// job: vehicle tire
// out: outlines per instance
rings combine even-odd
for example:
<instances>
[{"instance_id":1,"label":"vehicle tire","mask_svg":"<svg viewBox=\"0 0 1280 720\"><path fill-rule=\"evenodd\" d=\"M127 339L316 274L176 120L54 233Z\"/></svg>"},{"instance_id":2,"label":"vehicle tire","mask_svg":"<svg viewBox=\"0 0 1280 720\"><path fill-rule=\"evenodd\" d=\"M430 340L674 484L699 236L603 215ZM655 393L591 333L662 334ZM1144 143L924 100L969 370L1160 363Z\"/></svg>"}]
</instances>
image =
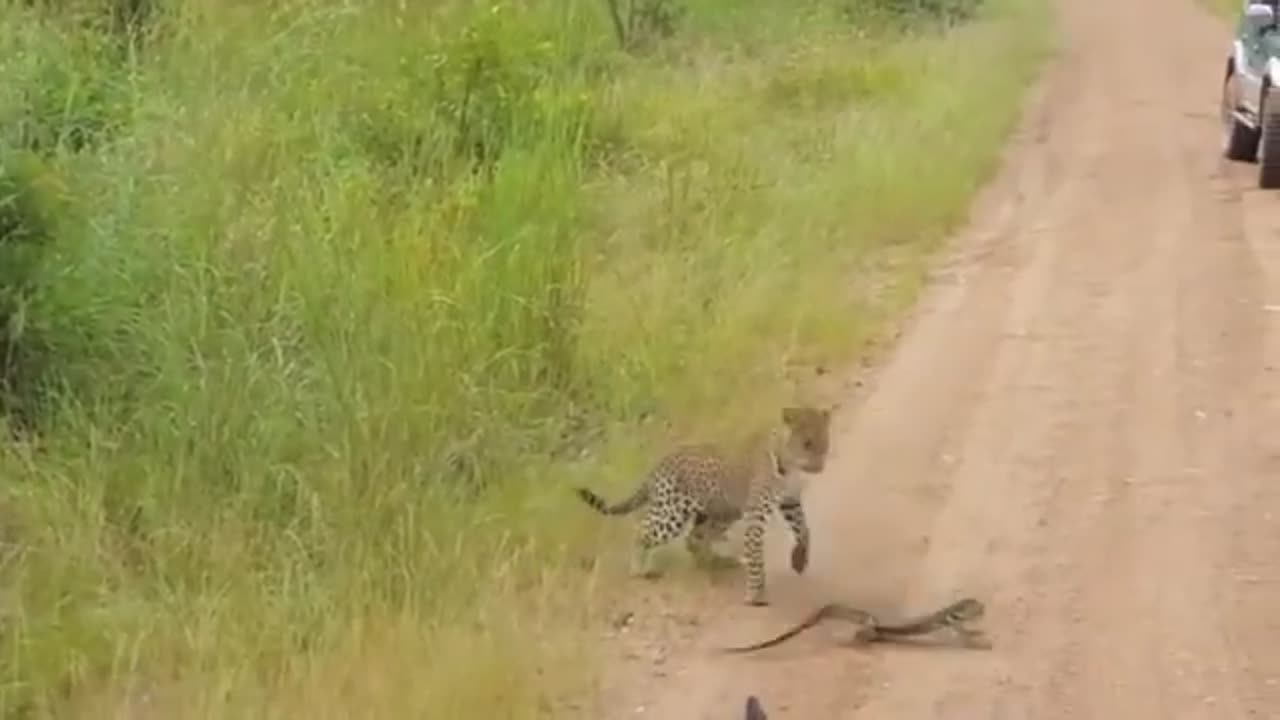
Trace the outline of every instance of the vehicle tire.
<instances>
[{"instance_id":1,"label":"vehicle tire","mask_svg":"<svg viewBox=\"0 0 1280 720\"><path fill-rule=\"evenodd\" d=\"M1253 161L1258 155L1260 132L1240 122L1235 115L1235 109L1239 106L1236 101L1235 72L1228 75L1223 84L1220 109L1223 126L1223 154L1228 159L1236 161Z\"/></svg>"},{"instance_id":2,"label":"vehicle tire","mask_svg":"<svg viewBox=\"0 0 1280 720\"><path fill-rule=\"evenodd\" d=\"M1267 87L1264 92L1260 114L1260 135L1258 152L1259 174L1258 186L1262 189L1272 189L1280 187L1280 92L1275 88Z\"/></svg>"}]
</instances>

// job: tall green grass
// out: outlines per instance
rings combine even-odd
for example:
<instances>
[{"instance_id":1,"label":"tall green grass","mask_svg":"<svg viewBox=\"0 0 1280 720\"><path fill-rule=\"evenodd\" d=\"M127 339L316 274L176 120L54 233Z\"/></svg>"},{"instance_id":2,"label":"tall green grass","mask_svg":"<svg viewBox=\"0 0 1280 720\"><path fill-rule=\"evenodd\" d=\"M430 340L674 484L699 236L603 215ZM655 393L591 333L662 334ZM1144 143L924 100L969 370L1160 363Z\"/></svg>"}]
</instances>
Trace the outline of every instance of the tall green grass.
<instances>
[{"instance_id":1,"label":"tall green grass","mask_svg":"<svg viewBox=\"0 0 1280 720\"><path fill-rule=\"evenodd\" d=\"M814 371L856 358L916 293L927 257L988 173L1047 44L1047 18L1038 0L991 0L974 19L951 28L898 23L884 1L691 1L676 34L635 55L617 51L603 3L588 0L473 3L182 0L153 9L145 33L129 40L89 2L53 11L10 1L0 19L0 396L18 438L0 451L0 709L13 718L151 711L155 717L368 717L528 718L571 715L558 701L591 688L590 634L603 598L617 585L626 529L598 522L565 491L572 480L621 491L675 433L736 434L773 420L781 401L820 395Z\"/></svg>"},{"instance_id":2,"label":"tall green grass","mask_svg":"<svg viewBox=\"0 0 1280 720\"><path fill-rule=\"evenodd\" d=\"M1243 4L1242 0L1204 0L1207 7L1221 17L1234 23L1238 21L1243 11Z\"/></svg>"}]
</instances>

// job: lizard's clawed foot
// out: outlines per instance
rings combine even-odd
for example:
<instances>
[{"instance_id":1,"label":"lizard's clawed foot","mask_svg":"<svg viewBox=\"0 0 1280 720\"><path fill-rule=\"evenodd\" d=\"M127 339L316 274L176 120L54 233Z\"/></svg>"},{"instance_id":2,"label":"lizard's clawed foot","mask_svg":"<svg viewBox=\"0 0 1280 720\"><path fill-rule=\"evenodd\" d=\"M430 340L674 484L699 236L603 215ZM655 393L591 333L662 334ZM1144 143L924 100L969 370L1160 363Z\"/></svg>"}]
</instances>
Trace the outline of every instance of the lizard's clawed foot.
<instances>
[{"instance_id":1,"label":"lizard's clawed foot","mask_svg":"<svg viewBox=\"0 0 1280 720\"><path fill-rule=\"evenodd\" d=\"M874 625L867 624L858 628L853 637L853 641L857 643L870 643L877 639L878 634Z\"/></svg>"},{"instance_id":2,"label":"lizard's clawed foot","mask_svg":"<svg viewBox=\"0 0 1280 720\"><path fill-rule=\"evenodd\" d=\"M968 648L977 649L989 650L993 648L993 644L984 632L980 630L964 628L966 629L957 629L956 635L958 640L961 645Z\"/></svg>"}]
</instances>

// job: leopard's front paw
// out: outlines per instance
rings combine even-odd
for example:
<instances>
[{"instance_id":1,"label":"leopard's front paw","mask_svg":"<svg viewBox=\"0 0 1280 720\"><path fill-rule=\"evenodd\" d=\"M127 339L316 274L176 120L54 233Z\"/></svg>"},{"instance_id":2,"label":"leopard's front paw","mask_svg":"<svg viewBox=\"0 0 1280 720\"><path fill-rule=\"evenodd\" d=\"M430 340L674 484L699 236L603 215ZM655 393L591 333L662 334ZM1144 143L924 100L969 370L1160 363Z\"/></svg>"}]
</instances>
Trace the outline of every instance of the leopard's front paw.
<instances>
[{"instance_id":1,"label":"leopard's front paw","mask_svg":"<svg viewBox=\"0 0 1280 720\"><path fill-rule=\"evenodd\" d=\"M809 558L809 549L808 544L801 544L797 543L792 549L790 563L793 570L798 574L802 574L807 567Z\"/></svg>"}]
</instances>

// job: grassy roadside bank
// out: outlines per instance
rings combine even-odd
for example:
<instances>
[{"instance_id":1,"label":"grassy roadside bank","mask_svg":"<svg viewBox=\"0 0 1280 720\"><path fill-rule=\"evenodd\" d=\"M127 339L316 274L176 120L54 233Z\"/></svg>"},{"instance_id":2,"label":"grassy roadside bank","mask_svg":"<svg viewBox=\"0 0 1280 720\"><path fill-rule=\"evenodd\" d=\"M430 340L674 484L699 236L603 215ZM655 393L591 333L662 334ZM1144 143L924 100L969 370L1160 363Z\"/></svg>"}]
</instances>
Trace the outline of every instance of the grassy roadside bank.
<instances>
[{"instance_id":1,"label":"grassy roadside bank","mask_svg":"<svg viewBox=\"0 0 1280 720\"><path fill-rule=\"evenodd\" d=\"M1040 0L989 0L976 18L942 34L922 15L888 20L883 1L690 0L670 35L633 54L619 52L603 2L438 3L432 4L181 0L151 14L138 40L88 0L56 13L9 2L0 23L0 387L7 416L24 434L0 454L0 707L6 717L101 716L125 710L154 717L380 717L527 718L568 715L551 700L589 688L595 598L618 574L628 528L598 522L565 491L571 481L620 492L673 433L727 433L772 420L779 401L813 393L813 369L851 361L916 294L927 258L990 170L1050 36Z\"/></svg>"},{"instance_id":2,"label":"grassy roadside bank","mask_svg":"<svg viewBox=\"0 0 1280 720\"><path fill-rule=\"evenodd\" d=\"M1202 0L1203 3L1218 16L1229 21L1234 22L1239 19L1242 8L1242 3L1238 0Z\"/></svg>"}]
</instances>

